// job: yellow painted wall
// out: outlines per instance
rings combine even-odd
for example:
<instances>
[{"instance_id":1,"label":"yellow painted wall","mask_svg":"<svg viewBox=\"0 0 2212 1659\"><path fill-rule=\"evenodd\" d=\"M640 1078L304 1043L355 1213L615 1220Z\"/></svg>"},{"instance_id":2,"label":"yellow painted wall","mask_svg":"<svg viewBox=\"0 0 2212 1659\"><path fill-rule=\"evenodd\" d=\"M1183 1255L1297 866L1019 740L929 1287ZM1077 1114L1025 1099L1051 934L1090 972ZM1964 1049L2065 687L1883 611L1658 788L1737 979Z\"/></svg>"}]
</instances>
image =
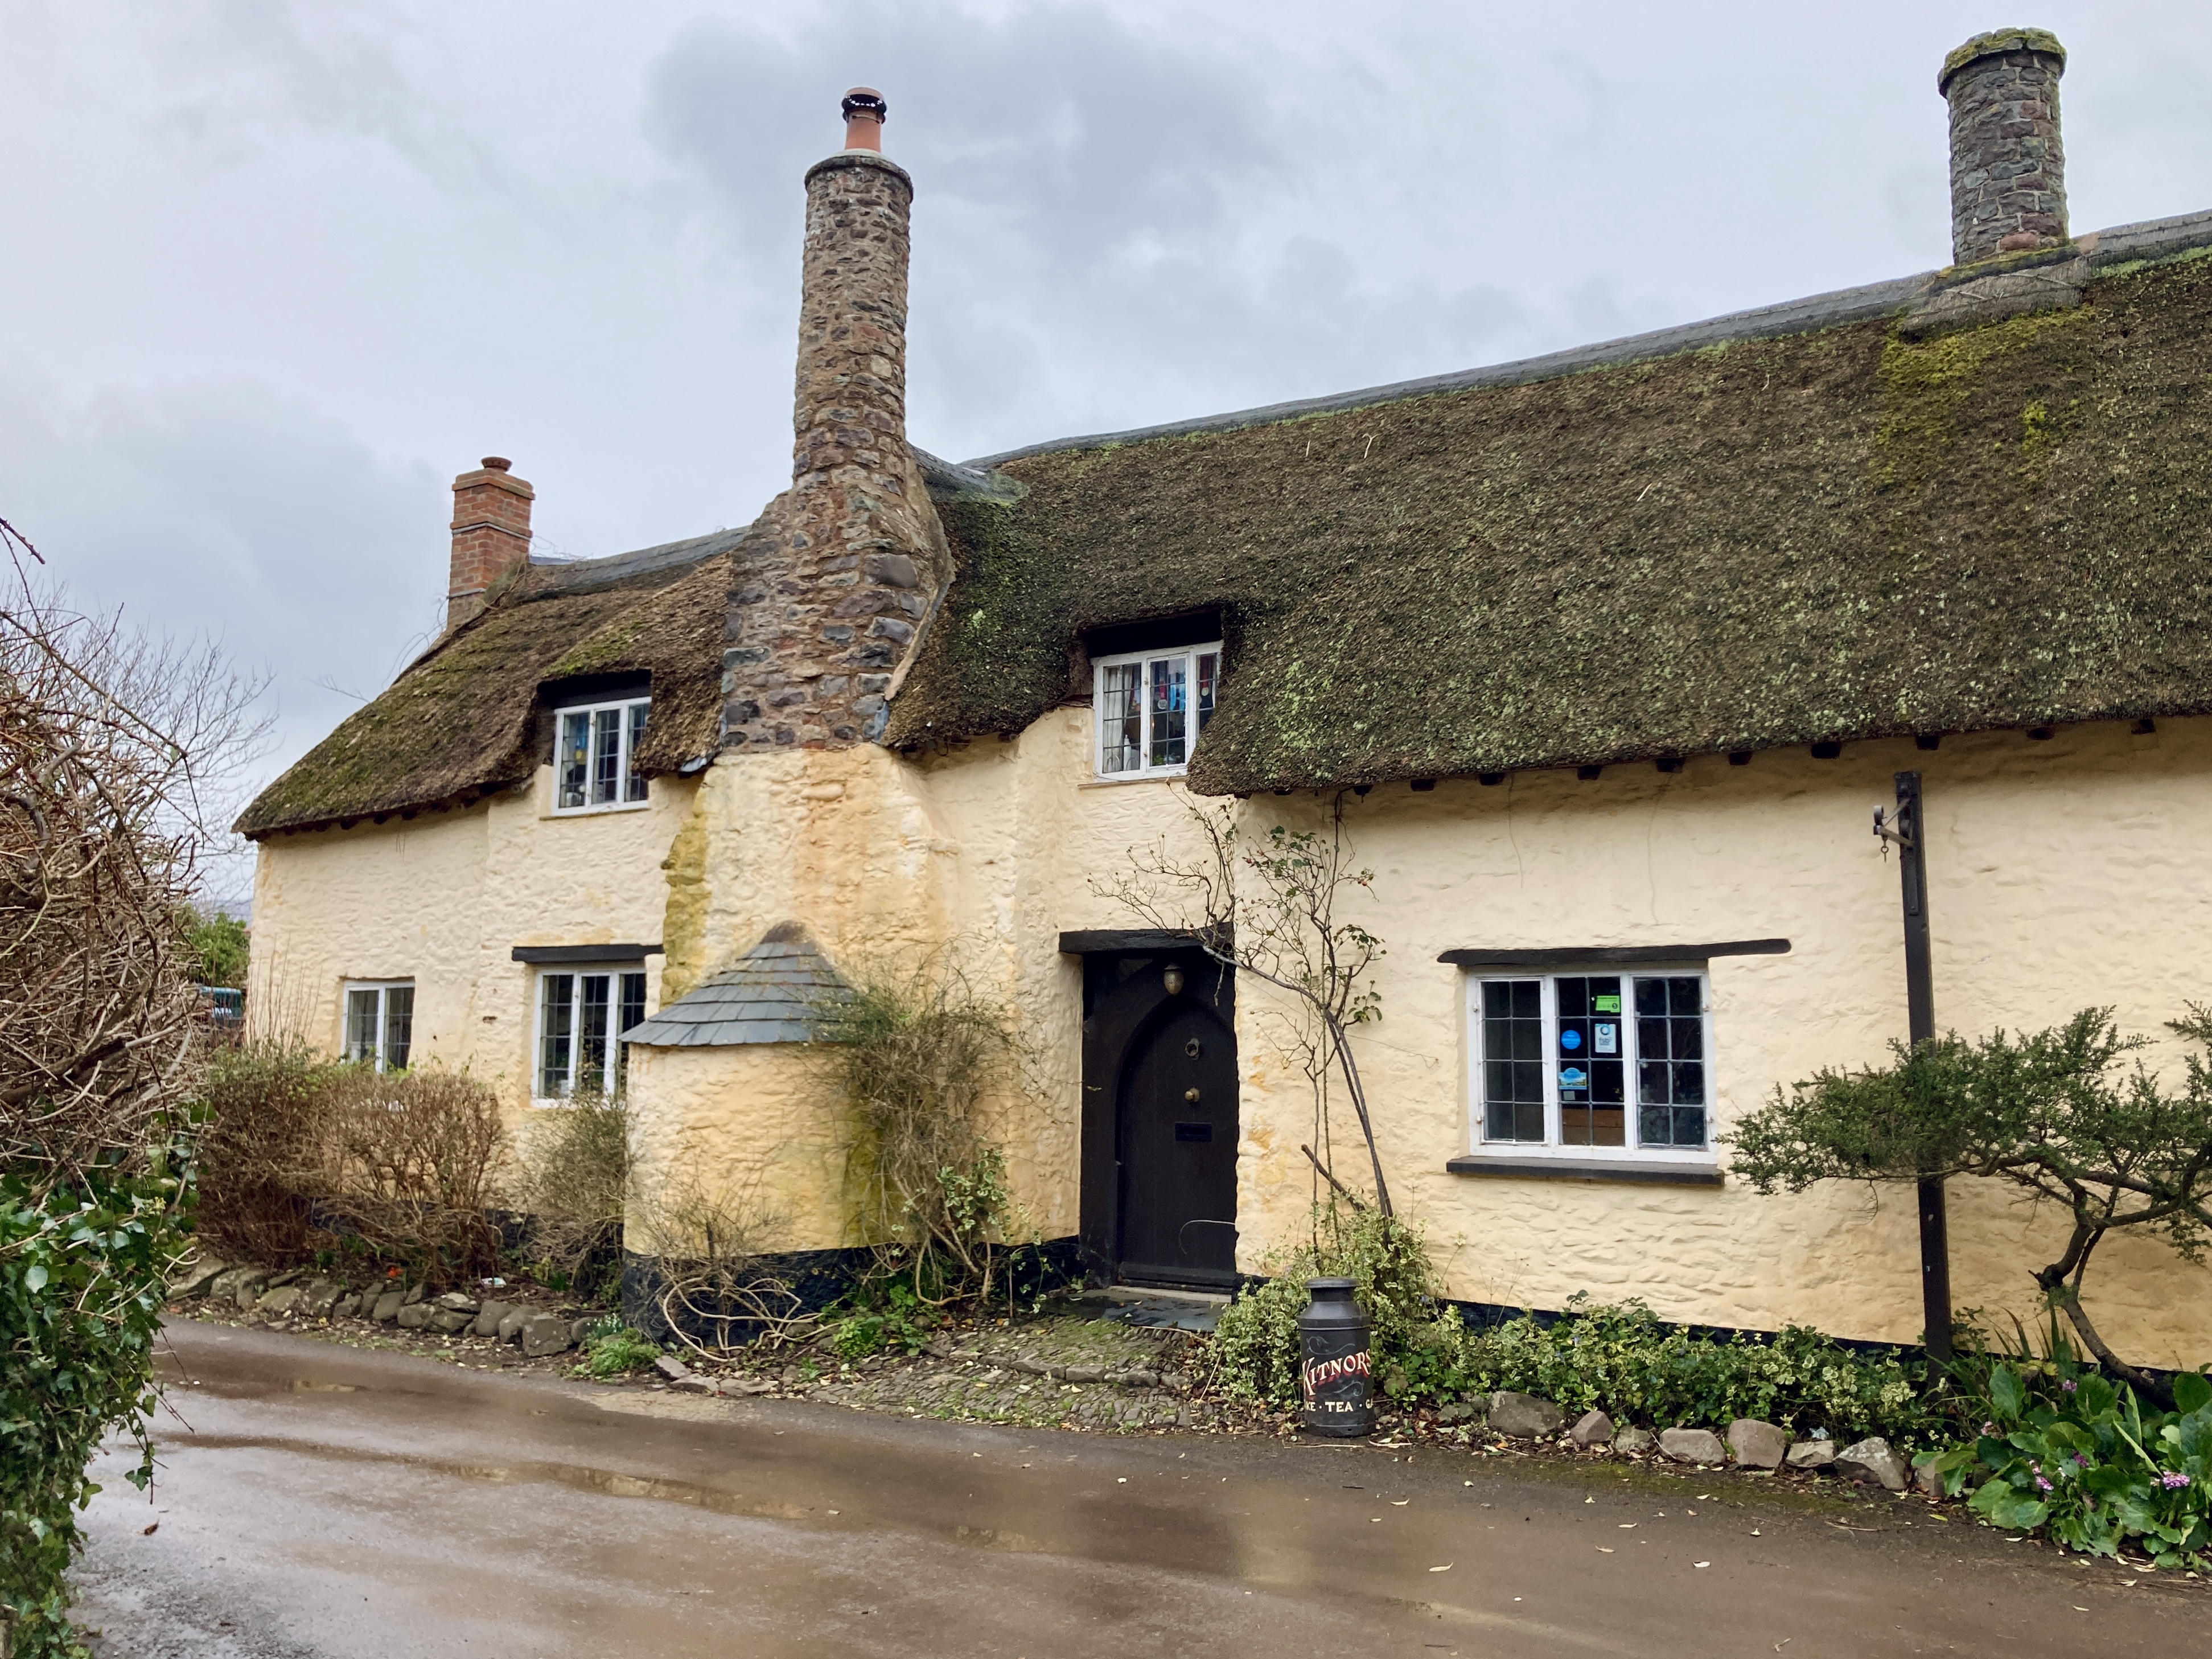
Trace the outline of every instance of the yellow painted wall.
<instances>
[{"instance_id":1,"label":"yellow painted wall","mask_svg":"<svg viewBox=\"0 0 2212 1659\"><path fill-rule=\"evenodd\" d=\"M289 1028L332 1053L342 1046L343 983L352 979L413 979L416 988L413 1035L417 1060L465 1066L496 1082L513 1110L526 1106L534 1022L535 969L510 959L514 945L659 942L668 891L663 860L698 787L694 780L653 779L645 809L561 817L551 815L551 769L540 768L532 789L459 811L270 838L260 843L257 864L249 1018L256 1030ZM657 1006L660 958L647 957L648 1006Z\"/></svg>"},{"instance_id":2,"label":"yellow painted wall","mask_svg":"<svg viewBox=\"0 0 2212 1659\"><path fill-rule=\"evenodd\" d=\"M1560 774L1518 775L1495 787L1446 780L1431 794L1379 788L1348 812L1359 860L1376 870L1373 900L1352 912L1389 945L1377 976L1385 1017L1357 1041L1395 1200L1429 1226L1460 1297L1555 1308L1578 1290L1601 1298L1640 1295L1668 1319L1771 1328L1793 1319L1854 1337L1911 1340L1919 1333L1917 1221L1910 1189L1827 1187L1800 1197L1762 1197L1733 1180L1722 1190L1450 1176L1443 1161L1470 1148L1463 974L1435 960L1446 949L1662 945L1785 936L1788 956L1717 957L1711 965L1717 1129L1820 1066L1878 1062L1905 1025L1898 871L1870 833L1871 808L1893 799L1893 772L1917 767L1926 781L1937 1022L1966 1033L2055 1024L2087 1004L2114 1004L2122 1028L2158 1035L2191 998L2212 1000L2212 884L2203 826L2212 820L2212 722L2190 720L2137 738L2121 725L2075 728L2039 744L2016 733L1948 739L1936 754L1902 742L1855 745L1836 762L1772 752L1736 769L1713 757L1674 775L1623 766L1589 783ZM2212 1359L2212 1269L2191 1267L2149 1240L2106 1244L2087 1284L2093 1315L2121 1352L2160 1364ZM1297 1152L1311 1107L1263 1043L1248 1042L1240 1206L1245 1263L1301 1226L1313 1182ZM2056 1255L2056 1218L2033 1214L1990 1182L1954 1182L1951 1199L1954 1303L2034 1319L2027 1269ZM1265 799L1248 809L1314 822L1319 803ZM1247 1028L1263 1000L1249 984L1239 994ZM1337 1113L1340 1148L1353 1127ZM2179 1070L2170 1039L2158 1058Z\"/></svg>"},{"instance_id":3,"label":"yellow painted wall","mask_svg":"<svg viewBox=\"0 0 2212 1659\"><path fill-rule=\"evenodd\" d=\"M2113 1003L2124 1028L2157 1033L2190 997L2212 999L2212 896L2198 826L2212 820L2212 720L2171 720L2154 737L2100 725L2036 744L2017 734L1854 746L1834 763L1771 752L1740 769L1703 757L1676 775L1619 766L1592 783L1559 774L1379 789L1347 805L1357 860L1376 871L1374 896L1346 908L1389 945L1375 979L1385 1014L1358 1042L1395 1197L1432 1234L1455 1296L1555 1307L1576 1292L1645 1297L1664 1317L1762 1328L1802 1320L1842 1335L1910 1340L1918 1331L1917 1236L1909 1193L1832 1188L1794 1199L1723 1189L1452 1176L1443 1167L1470 1143L1462 974L1435 959L1450 947L1562 947L1788 937L1788 956L1717 958L1711 965L1717 1128L1818 1066L1878 1061L1904 1020L1897 875L1868 830L1902 766L1926 776L1938 1020L1965 1032L2053 1024L2088 1003ZM413 973L423 1050L520 1081L527 1059L527 975L506 957L511 944L665 939L654 1006L732 961L779 921L801 921L835 962L904 963L943 950L1007 1008L1030 1044L1029 1093L999 1116L1018 1197L1048 1237L1077 1228L1081 969L1056 951L1060 930L1142 925L1100 888L1160 837L1192 850L1182 791L1170 784L1091 785L1088 713L1066 709L1020 735L917 762L872 748L723 757L694 785L656 786L653 811L627 818L552 820L531 803L264 843L256 908L257 1017L292 998L333 1043L342 978ZM787 1048L656 1051L632 1082L653 1145L778 1215L785 1249L848 1241L835 1099ZM1248 980L1238 998L1243 1082L1240 1261L1249 1269L1301 1225L1314 1182L1296 1147L1310 1134L1310 1103L1260 987ZM2120 1350L2155 1364L2212 1359L2212 1270L2187 1267L2155 1243L2112 1242L2091 1272L2091 1307ZM2027 1269L2045 1259L2056 1228L1986 1183L1954 1183L1954 1283L1960 1306L2032 1313ZM1263 796L1235 806L1247 830L1319 821L1316 798ZM1348 1117L1338 1114L1340 1168L1358 1171Z\"/></svg>"}]
</instances>

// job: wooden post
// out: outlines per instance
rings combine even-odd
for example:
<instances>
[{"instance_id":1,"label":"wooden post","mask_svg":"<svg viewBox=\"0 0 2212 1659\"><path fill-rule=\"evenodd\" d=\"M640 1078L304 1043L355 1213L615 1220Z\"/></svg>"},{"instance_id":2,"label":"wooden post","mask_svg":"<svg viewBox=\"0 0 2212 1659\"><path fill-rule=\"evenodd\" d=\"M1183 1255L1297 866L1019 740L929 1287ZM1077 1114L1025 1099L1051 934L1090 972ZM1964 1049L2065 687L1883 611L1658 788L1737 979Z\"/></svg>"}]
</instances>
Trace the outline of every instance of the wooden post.
<instances>
[{"instance_id":1,"label":"wooden post","mask_svg":"<svg viewBox=\"0 0 2212 1659\"><path fill-rule=\"evenodd\" d=\"M1935 1037L1929 927L1920 774L1914 770L1895 774L1896 807L1894 826L1899 849L1910 1043L1915 1047ZM1920 1234L1925 1347L1932 1358L1948 1359L1951 1353L1952 1307L1948 1267L1947 1211L1944 1182L1940 1175L1921 1177L1917 1187Z\"/></svg>"}]
</instances>

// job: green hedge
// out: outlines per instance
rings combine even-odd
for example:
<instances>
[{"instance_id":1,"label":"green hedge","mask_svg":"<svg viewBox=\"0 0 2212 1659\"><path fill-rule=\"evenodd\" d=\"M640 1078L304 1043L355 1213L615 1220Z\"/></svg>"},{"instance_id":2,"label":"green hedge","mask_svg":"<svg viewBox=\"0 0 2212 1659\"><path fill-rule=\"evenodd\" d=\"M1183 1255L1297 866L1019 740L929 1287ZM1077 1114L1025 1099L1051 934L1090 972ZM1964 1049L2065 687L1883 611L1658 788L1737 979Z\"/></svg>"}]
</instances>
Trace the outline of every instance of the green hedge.
<instances>
[{"instance_id":1,"label":"green hedge","mask_svg":"<svg viewBox=\"0 0 2212 1659\"><path fill-rule=\"evenodd\" d=\"M99 1171L40 1198L18 1177L0 1176L0 1619L13 1620L13 1659L45 1659L82 1652L70 1636L64 1577L82 1542L76 1516L100 1488L88 1478L87 1466L105 1434L118 1425L135 1436L142 1455L128 1478L143 1489L152 1475L153 1453L148 1433L153 1352L167 1269L181 1248L184 1182L163 1174L105 1176Z\"/></svg>"}]
</instances>

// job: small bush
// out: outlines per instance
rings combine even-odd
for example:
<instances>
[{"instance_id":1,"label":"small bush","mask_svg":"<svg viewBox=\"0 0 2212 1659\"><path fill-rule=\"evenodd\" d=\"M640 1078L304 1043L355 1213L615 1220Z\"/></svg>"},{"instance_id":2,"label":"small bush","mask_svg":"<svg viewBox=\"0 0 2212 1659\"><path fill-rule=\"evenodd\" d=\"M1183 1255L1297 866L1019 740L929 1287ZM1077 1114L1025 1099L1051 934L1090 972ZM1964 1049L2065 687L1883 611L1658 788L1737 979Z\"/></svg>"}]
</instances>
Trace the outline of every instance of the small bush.
<instances>
[{"instance_id":1,"label":"small bush","mask_svg":"<svg viewBox=\"0 0 2212 1659\"><path fill-rule=\"evenodd\" d=\"M1455 1316L1441 1316L1432 1267L1421 1232L1407 1224L1364 1207L1351 1211L1334 1205L1318 1211L1309 1242L1262 1262L1272 1277L1235 1297L1219 1319L1212 1351L1216 1383L1229 1398L1288 1407L1298 1400L1299 1341L1297 1318L1308 1303L1307 1279L1321 1277L1348 1278L1353 1282L1355 1299L1371 1321L1370 1343L1377 1374L1395 1395L1432 1394L1455 1352L1461 1328Z\"/></svg>"},{"instance_id":2,"label":"small bush","mask_svg":"<svg viewBox=\"0 0 2212 1659\"><path fill-rule=\"evenodd\" d=\"M2177 1412L2144 1413L2133 1390L2062 1358L2035 1370L1995 1364L1979 1402L1989 1412L1978 1437L1915 1462L1931 1468L1949 1495L1973 1487L1969 1506L1990 1523L2010 1530L2044 1533L2069 1548L2112 1557L2130 1543L2161 1566L2203 1568L2212 1543L2212 1382L2198 1373L2180 1372L2172 1383Z\"/></svg>"},{"instance_id":3,"label":"small bush","mask_svg":"<svg viewBox=\"0 0 2212 1659\"><path fill-rule=\"evenodd\" d=\"M310 1259L319 1244L310 1173L324 1089L334 1068L296 1038L252 1038L234 1047L214 1049L199 1089L203 1120L195 1157L199 1184L198 1231L234 1255L274 1266L300 1265Z\"/></svg>"},{"instance_id":4,"label":"small bush","mask_svg":"<svg viewBox=\"0 0 2212 1659\"><path fill-rule=\"evenodd\" d=\"M529 1248L540 1279L590 1301L619 1286L625 1209L633 1151L631 1119L626 1103L618 1097L580 1096L568 1103L532 1115L520 1152L520 1178L519 1198L533 1218Z\"/></svg>"},{"instance_id":5,"label":"small bush","mask_svg":"<svg viewBox=\"0 0 2212 1659\"><path fill-rule=\"evenodd\" d=\"M583 1363L576 1368L577 1374L603 1378L651 1369L662 1352L659 1346L616 1318L598 1322L586 1339Z\"/></svg>"},{"instance_id":6,"label":"small bush","mask_svg":"<svg viewBox=\"0 0 2212 1659\"><path fill-rule=\"evenodd\" d=\"M488 1217L507 1147L495 1097L490 1088L465 1073L422 1068L386 1075L358 1066L335 1070L320 1090L311 1183L336 1230L359 1238L375 1259L400 1262L415 1276L434 1286L491 1272L497 1266L499 1235Z\"/></svg>"}]
</instances>

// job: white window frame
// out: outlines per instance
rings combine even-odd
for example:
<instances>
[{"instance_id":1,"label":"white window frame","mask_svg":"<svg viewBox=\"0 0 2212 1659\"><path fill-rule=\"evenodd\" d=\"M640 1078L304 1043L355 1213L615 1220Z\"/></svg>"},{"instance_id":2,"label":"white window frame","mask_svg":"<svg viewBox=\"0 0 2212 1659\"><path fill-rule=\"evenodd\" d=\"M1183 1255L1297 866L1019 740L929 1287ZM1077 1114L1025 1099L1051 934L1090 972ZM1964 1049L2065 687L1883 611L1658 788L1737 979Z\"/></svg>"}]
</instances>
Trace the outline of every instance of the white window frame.
<instances>
[{"instance_id":1,"label":"white window frame","mask_svg":"<svg viewBox=\"0 0 2212 1659\"><path fill-rule=\"evenodd\" d=\"M1568 964L1469 969L1465 974L1464 998L1468 1041L1468 1146L1472 1156L1504 1161L1551 1160L1576 1163L1608 1162L1717 1168L1717 1103L1711 983L1705 962L1592 965ZM1699 981L1702 1061L1705 1070L1705 1145L1700 1148L1641 1146L1638 1081L1638 1048L1633 984L1637 979L1692 977ZM1559 1097L1557 979L1617 976L1623 984L1621 1053L1626 1083L1623 1104L1625 1146L1603 1146L1563 1143L1561 1103ZM1487 1139L1485 1091L1486 1080L1482 989L1485 983L1533 981L1540 982L1545 1138L1542 1142Z\"/></svg>"},{"instance_id":2,"label":"white window frame","mask_svg":"<svg viewBox=\"0 0 2212 1659\"><path fill-rule=\"evenodd\" d=\"M610 1030L605 1039L611 1048L611 1064L616 1079L612 1096L620 1097L626 1086L625 1045L620 1038L623 980L634 974L641 983L640 1020L650 1017L651 987L644 967L633 959L598 963L574 963L539 966L532 982L532 1032L528 1073L533 1105L559 1107L573 1101L577 1065L578 1014L580 1009L580 980L592 975L609 979ZM557 1093L545 1090L549 982L562 976L571 981L565 1079Z\"/></svg>"},{"instance_id":3,"label":"white window frame","mask_svg":"<svg viewBox=\"0 0 2212 1659\"><path fill-rule=\"evenodd\" d=\"M341 1053L348 1062L369 1061L380 1073L387 1069L402 1069L411 1061L416 1043L414 1036L416 982L410 979L389 980L349 980L343 982L340 1002ZM373 994L376 999L375 1037L373 1053L358 1049L354 1038L353 1009L356 994ZM390 1062L391 1035L391 993L401 990L407 992L408 1039L405 1057L395 1066Z\"/></svg>"},{"instance_id":4,"label":"white window frame","mask_svg":"<svg viewBox=\"0 0 2212 1659\"><path fill-rule=\"evenodd\" d=\"M551 811L556 816L574 816L642 809L648 805L648 781L635 773L634 749L649 719L650 696L559 706L552 712L555 723ZM570 722L578 718L585 719L588 735L585 768L585 801L572 805L563 805ZM616 760L614 799L590 799L604 763L602 714L615 714Z\"/></svg>"},{"instance_id":5,"label":"white window frame","mask_svg":"<svg viewBox=\"0 0 2212 1659\"><path fill-rule=\"evenodd\" d=\"M1187 770L1190 751L1218 707L1223 643L1216 641L1120 653L1094 659L1094 687L1092 726L1094 775L1101 781L1121 781L1182 776ZM1152 762L1155 713L1149 693L1152 682L1151 665L1180 662L1183 672L1185 727L1182 760L1156 765ZM1108 720L1119 718L1109 699L1109 672L1122 669L1137 665L1140 730L1137 767L1109 769L1109 749L1119 750L1123 744L1108 743ZM1210 655L1213 659L1213 706L1200 708L1200 659Z\"/></svg>"}]
</instances>

